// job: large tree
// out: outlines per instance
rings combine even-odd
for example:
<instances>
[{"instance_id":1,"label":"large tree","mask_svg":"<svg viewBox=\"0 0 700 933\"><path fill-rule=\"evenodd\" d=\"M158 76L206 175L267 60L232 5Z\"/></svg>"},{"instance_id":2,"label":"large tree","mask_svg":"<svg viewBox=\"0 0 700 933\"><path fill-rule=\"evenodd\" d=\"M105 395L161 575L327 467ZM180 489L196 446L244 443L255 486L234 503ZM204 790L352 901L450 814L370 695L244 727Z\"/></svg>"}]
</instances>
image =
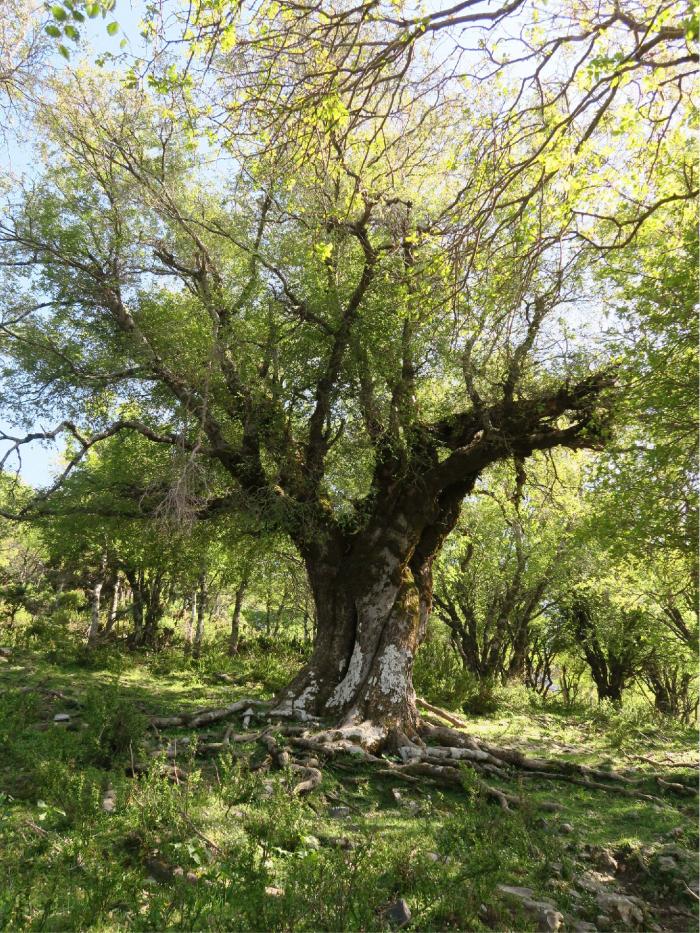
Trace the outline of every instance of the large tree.
<instances>
[{"instance_id":1,"label":"large tree","mask_svg":"<svg viewBox=\"0 0 700 933\"><path fill-rule=\"evenodd\" d=\"M606 175L590 136L612 131L607 110L579 140L572 135L550 178L544 141L553 112L529 97L517 120L500 121L494 91L486 79L475 94L453 73L437 86L423 67L407 65L388 103L381 76L368 86L357 111L354 88L337 87L298 113L297 133L285 113L270 130L257 105L285 80L308 82L313 57L296 69L295 56L280 55L269 66L252 68L249 84L224 86L217 102L236 122L218 135L212 107L195 108L196 90L185 80L151 76L152 97L132 73L125 83L81 70L55 86L55 99L36 116L45 138L44 180L17 197L2 228L6 269L4 349L16 363L6 371L6 401L39 396L41 411L65 414L55 430L33 433L44 439L70 433L74 452L66 470L97 442L126 430L170 448L183 477L174 496L165 483L132 492L133 514L157 509L164 498L201 517L240 509L290 536L305 562L317 610L313 657L279 698L279 715L326 717L375 746L392 731L413 735L418 725L411 669L432 605L432 563L459 516L462 501L486 468L505 458L525 459L537 450L599 446L605 437L611 372L572 341L572 330L590 310L590 262L597 254L577 228L582 178L589 172L603 188ZM675 180L663 180L639 195L659 210ZM658 143L658 165L668 164L671 129ZM243 50L264 64L266 51L254 42ZM512 171L530 147L528 170ZM689 186L679 181L673 197L688 197ZM217 80L210 70L204 80L209 95ZM50 489L34 507L51 508ZM17 435L9 449L20 449L26 437ZM551 107L566 112L566 94ZM307 54L325 56L312 41Z\"/></svg>"}]
</instances>

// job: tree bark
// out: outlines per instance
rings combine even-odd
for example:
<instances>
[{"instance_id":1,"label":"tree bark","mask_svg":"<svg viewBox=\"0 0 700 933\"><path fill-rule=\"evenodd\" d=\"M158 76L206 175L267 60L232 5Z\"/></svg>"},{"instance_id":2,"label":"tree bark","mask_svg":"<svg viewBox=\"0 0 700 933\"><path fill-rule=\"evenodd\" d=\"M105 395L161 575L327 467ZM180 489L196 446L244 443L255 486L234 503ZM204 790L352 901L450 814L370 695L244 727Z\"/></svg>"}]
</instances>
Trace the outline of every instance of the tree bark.
<instances>
[{"instance_id":1,"label":"tree bark","mask_svg":"<svg viewBox=\"0 0 700 933\"><path fill-rule=\"evenodd\" d=\"M231 620L231 628L228 653L232 656L236 655L238 651L240 628L240 621L244 595L247 587L248 581L244 578L237 589L235 595L235 600L233 612Z\"/></svg>"},{"instance_id":2,"label":"tree bark","mask_svg":"<svg viewBox=\"0 0 700 933\"><path fill-rule=\"evenodd\" d=\"M163 607L161 601L160 583L155 583L150 588L147 599L143 644L152 647L156 646L158 625L163 613Z\"/></svg>"},{"instance_id":3,"label":"tree bark","mask_svg":"<svg viewBox=\"0 0 700 933\"><path fill-rule=\"evenodd\" d=\"M105 580L107 558L105 554L101 561L99 575L94 584L92 592L92 603L91 622L87 638L87 646L92 647L96 644L99 634L101 595Z\"/></svg>"},{"instance_id":4,"label":"tree bark","mask_svg":"<svg viewBox=\"0 0 700 933\"><path fill-rule=\"evenodd\" d=\"M432 563L445 537L456 522L463 493L461 489L448 499L422 503L418 494L391 510L380 510L363 532L348 537L338 532L329 533L324 541L302 548L316 609L317 626L311 660L277 699L276 715L306 719L316 717L331 721L345 735L371 749L417 737L419 720L412 680L415 652L424 637L432 604Z\"/></svg>"},{"instance_id":5,"label":"tree bark","mask_svg":"<svg viewBox=\"0 0 700 933\"><path fill-rule=\"evenodd\" d=\"M144 605L142 581L139 574L132 569L127 567L125 573L131 590L132 604L132 614L134 625L134 630L131 636L130 641L135 645L140 644L143 636L144 620Z\"/></svg>"},{"instance_id":6,"label":"tree bark","mask_svg":"<svg viewBox=\"0 0 700 933\"><path fill-rule=\"evenodd\" d=\"M107 622L103 631L103 635L109 635L113 630L118 618L118 614L120 595L120 581L118 573L114 577L113 584L111 590L110 608L108 614Z\"/></svg>"},{"instance_id":7,"label":"tree bark","mask_svg":"<svg viewBox=\"0 0 700 933\"><path fill-rule=\"evenodd\" d=\"M92 591L92 599L91 622L87 639L87 644L92 647L96 644L99 632L101 594L104 583L103 579L99 579L95 584Z\"/></svg>"},{"instance_id":8,"label":"tree bark","mask_svg":"<svg viewBox=\"0 0 700 933\"><path fill-rule=\"evenodd\" d=\"M190 598L189 615L185 626L184 641L184 648L185 654L190 654L192 649L193 636L197 617L197 592L195 588L192 593Z\"/></svg>"},{"instance_id":9,"label":"tree bark","mask_svg":"<svg viewBox=\"0 0 700 933\"><path fill-rule=\"evenodd\" d=\"M206 608L207 597L206 582L206 576L203 572L200 577L197 608L196 625L192 650L192 657L198 660L201 655L204 629L204 619Z\"/></svg>"}]
</instances>

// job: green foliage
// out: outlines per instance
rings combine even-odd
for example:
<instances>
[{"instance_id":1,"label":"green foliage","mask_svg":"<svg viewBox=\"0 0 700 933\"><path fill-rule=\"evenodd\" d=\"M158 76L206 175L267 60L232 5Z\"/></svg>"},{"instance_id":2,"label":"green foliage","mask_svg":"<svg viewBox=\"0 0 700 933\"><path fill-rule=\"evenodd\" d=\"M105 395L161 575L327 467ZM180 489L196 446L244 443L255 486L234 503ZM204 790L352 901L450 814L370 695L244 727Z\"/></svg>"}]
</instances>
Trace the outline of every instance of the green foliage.
<instances>
[{"instance_id":1,"label":"green foliage","mask_svg":"<svg viewBox=\"0 0 700 933\"><path fill-rule=\"evenodd\" d=\"M47 6L53 21L44 26L44 32L52 39L59 39L63 36L74 45L80 44L81 33L74 24L84 22L86 17L93 19L101 15L103 19L113 10L116 4L116 0L63 0ZM55 47L65 60L70 60L71 54L70 49L64 43L60 43ZM106 25L106 31L109 36L114 36L119 30L119 22L113 21Z\"/></svg>"},{"instance_id":2,"label":"green foliage","mask_svg":"<svg viewBox=\"0 0 700 933\"><path fill-rule=\"evenodd\" d=\"M133 702L123 696L116 685L108 688L102 687L86 694L84 704L83 714L86 727L83 743L86 760L98 766L109 768L139 756L147 722L143 714L138 711Z\"/></svg>"},{"instance_id":3,"label":"green foliage","mask_svg":"<svg viewBox=\"0 0 700 933\"><path fill-rule=\"evenodd\" d=\"M417 652L414 668L414 685L417 693L431 703L452 708L461 706L474 691L476 686L475 677L465 670L458 656L439 627L431 624L431 633L429 638L424 641Z\"/></svg>"},{"instance_id":4,"label":"green foliage","mask_svg":"<svg viewBox=\"0 0 700 933\"><path fill-rule=\"evenodd\" d=\"M626 388L618 407L618 434L615 442L598 463L596 532L599 538L649 561L659 549L685 556L695 579L698 571L693 565L698 531L698 513L695 493L698 441L696 399L698 360L698 326L696 276L698 260L697 222L691 210L680 208L649 227L632 250L625 251L608 274L615 286L613 309L621 327L616 346L621 380Z\"/></svg>"}]
</instances>

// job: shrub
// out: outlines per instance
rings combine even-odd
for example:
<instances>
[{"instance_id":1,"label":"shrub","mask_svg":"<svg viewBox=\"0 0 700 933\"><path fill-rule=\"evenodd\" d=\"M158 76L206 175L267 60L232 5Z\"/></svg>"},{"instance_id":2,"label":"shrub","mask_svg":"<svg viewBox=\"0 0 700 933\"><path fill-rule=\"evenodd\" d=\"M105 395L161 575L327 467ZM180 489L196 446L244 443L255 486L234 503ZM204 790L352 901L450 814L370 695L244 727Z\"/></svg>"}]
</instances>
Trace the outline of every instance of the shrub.
<instances>
[{"instance_id":1,"label":"shrub","mask_svg":"<svg viewBox=\"0 0 700 933\"><path fill-rule=\"evenodd\" d=\"M414 669L414 683L417 693L431 703L451 708L462 706L469 696L475 692L476 679L465 670L461 661L448 641L438 633L434 633L432 637L425 641L417 652Z\"/></svg>"},{"instance_id":2,"label":"shrub","mask_svg":"<svg viewBox=\"0 0 700 933\"><path fill-rule=\"evenodd\" d=\"M122 696L115 686L94 689L88 692L85 702L84 717L87 727L83 736L84 757L86 761L107 768L112 767L115 761L126 758L131 753L135 754L140 747L146 728L146 719L131 700Z\"/></svg>"}]
</instances>

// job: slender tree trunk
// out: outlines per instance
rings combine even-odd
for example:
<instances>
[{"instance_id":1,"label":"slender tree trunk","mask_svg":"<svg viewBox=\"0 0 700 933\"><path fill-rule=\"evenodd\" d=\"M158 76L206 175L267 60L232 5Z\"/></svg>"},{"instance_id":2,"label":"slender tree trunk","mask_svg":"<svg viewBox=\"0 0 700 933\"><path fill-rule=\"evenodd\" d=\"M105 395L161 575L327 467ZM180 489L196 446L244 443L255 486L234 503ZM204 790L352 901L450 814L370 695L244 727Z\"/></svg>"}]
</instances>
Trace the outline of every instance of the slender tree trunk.
<instances>
[{"instance_id":1,"label":"slender tree trunk","mask_svg":"<svg viewBox=\"0 0 700 933\"><path fill-rule=\"evenodd\" d=\"M145 646L156 647L158 638L158 625L163 615L163 602L162 575L158 573L145 580L143 586L145 614L141 643Z\"/></svg>"},{"instance_id":2,"label":"slender tree trunk","mask_svg":"<svg viewBox=\"0 0 700 933\"><path fill-rule=\"evenodd\" d=\"M87 642L88 646L94 646L97 642L99 630L101 594L104 582L101 578L95 584L92 591L91 623L88 633Z\"/></svg>"},{"instance_id":3,"label":"slender tree trunk","mask_svg":"<svg viewBox=\"0 0 700 933\"><path fill-rule=\"evenodd\" d=\"M268 587L266 597L265 625L265 629L264 629L266 637L269 637L271 633L271 594L269 586Z\"/></svg>"},{"instance_id":4,"label":"slender tree trunk","mask_svg":"<svg viewBox=\"0 0 700 933\"><path fill-rule=\"evenodd\" d=\"M53 604L53 611L57 611L60 607L61 602L63 593L65 586L65 582L62 578L58 583L55 593Z\"/></svg>"},{"instance_id":5,"label":"slender tree trunk","mask_svg":"<svg viewBox=\"0 0 700 933\"><path fill-rule=\"evenodd\" d=\"M203 572L200 577L196 619L196 625L192 650L193 657L197 659L201 656L204 628L204 619L206 608L207 595L206 594L206 577Z\"/></svg>"},{"instance_id":6,"label":"slender tree trunk","mask_svg":"<svg viewBox=\"0 0 700 933\"><path fill-rule=\"evenodd\" d=\"M109 634L113 629L116 623L118 616L118 611L120 596L120 580L118 574L117 574L114 580L114 584L112 590L110 606L107 623L104 630L104 634Z\"/></svg>"},{"instance_id":7,"label":"slender tree trunk","mask_svg":"<svg viewBox=\"0 0 700 933\"><path fill-rule=\"evenodd\" d=\"M278 635L281 626L283 614L286 608L287 592L285 587L280 603L275 613L275 620L271 630L272 637L276 639Z\"/></svg>"},{"instance_id":8,"label":"slender tree trunk","mask_svg":"<svg viewBox=\"0 0 700 933\"><path fill-rule=\"evenodd\" d=\"M142 581L139 574L126 571L131 591L132 603L132 614L134 625L134 631L129 641L134 645L138 646L142 642L144 623L144 609L143 588Z\"/></svg>"},{"instance_id":9,"label":"slender tree trunk","mask_svg":"<svg viewBox=\"0 0 700 933\"><path fill-rule=\"evenodd\" d=\"M235 602L231 622L231 629L230 633L228 653L232 656L236 655L238 651L240 627L240 621L244 595L246 590L248 581L244 577L235 593Z\"/></svg>"},{"instance_id":10,"label":"slender tree trunk","mask_svg":"<svg viewBox=\"0 0 700 933\"><path fill-rule=\"evenodd\" d=\"M193 635L196 623L197 615L197 589L192 592L190 599L190 612L185 626L184 643L185 654L189 654L192 649Z\"/></svg>"},{"instance_id":11,"label":"slender tree trunk","mask_svg":"<svg viewBox=\"0 0 700 933\"><path fill-rule=\"evenodd\" d=\"M107 560L106 555L103 555L100 568L99 575L95 582L92 592L92 599L91 622L88 633L87 640L88 647L93 647L97 641L99 633L101 595L104 585Z\"/></svg>"}]
</instances>

